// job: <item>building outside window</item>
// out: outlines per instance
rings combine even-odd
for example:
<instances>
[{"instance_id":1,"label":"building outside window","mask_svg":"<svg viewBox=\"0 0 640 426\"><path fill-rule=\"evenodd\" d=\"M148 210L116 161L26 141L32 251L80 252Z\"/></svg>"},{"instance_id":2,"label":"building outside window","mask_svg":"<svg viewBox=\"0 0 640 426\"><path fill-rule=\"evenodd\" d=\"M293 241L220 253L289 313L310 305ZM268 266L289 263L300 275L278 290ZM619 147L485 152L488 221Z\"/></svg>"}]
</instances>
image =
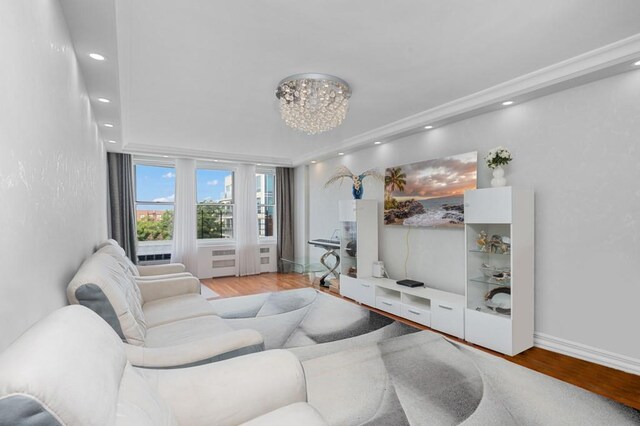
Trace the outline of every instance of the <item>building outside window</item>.
<instances>
[{"instance_id":1,"label":"building outside window","mask_svg":"<svg viewBox=\"0 0 640 426\"><path fill-rule=\"evenodd\" d=\"M275 236L275 172L262 172L256 174L256 195L257 201L258 227L259 237L266 238Z\"/></svg>"},{"instance_id":2,"label":"building outside window","mask_svg":"<svg viewBox=\"0 0 640 426\"><path fill-rule=\"evenodd\" d=\"M232 239L234 236L233 216L234 204L233 183L234 175L232 171L228 170L204 169L196 169L196 176L197 206L197 220L196 222L198 239Z\"/></svg>"}]
</instances>

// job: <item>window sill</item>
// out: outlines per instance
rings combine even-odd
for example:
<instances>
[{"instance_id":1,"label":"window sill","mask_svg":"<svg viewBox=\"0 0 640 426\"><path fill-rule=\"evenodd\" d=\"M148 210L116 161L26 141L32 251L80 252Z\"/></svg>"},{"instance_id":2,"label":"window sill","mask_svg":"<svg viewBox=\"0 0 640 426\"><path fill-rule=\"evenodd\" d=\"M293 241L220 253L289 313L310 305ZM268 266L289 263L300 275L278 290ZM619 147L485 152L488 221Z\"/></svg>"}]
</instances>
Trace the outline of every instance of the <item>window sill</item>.
<instances>
[{"instance_id":1,"label":"window sill","mask_svg":"<svg viewBox=\"0 0 640 426\"><path fill-rule=\"evenodd\" d=\"M172 240L145 240L141 241L138 241L138 246L155 246L172 245Z\"/></svg>"},{"instance_id":2,"label":"window sill","mask_svg":"<svg viewBox=\"0 0 640 426\"><path fill-rule=\"evenodd\" d=\"M197 246L200 247L221 246L226 245L235 245L236 243L235 239L199 239L201 240L197 240Z\"/></svg>"},{"instance_id":3,"label":"window sill","mask_svg":"<svg viewBox=\"0 0 640 426\"><path fill-rule=\"evenodd\" d=\"M197 240L197 247L206 247L231 245L236 246L236 240L232 239L219 239L221 240L213 239L207 240ZM261 238L257 241L259 245L277 245L277 239L270 237L268 238Z\"/></svg>"}]
</instances>

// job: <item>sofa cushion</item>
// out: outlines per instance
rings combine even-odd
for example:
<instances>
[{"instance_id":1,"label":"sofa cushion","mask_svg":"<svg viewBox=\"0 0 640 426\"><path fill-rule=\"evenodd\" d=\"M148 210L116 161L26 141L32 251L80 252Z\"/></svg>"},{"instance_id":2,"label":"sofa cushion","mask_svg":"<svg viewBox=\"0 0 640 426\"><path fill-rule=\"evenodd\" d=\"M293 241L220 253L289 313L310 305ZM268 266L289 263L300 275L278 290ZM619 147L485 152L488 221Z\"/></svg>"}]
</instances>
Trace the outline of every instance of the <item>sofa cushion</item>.
<instances>
[{"instance_id":1,"label":"sofa cushion","mask_svg":"<svg viewBox=\"0 0 640 426\"><path fill-rule=\"evenodd\" d=\"M155 389L151 389L149 384L136 369L128 363L125 367L119 390L117 408L118 426L127 425L136 426L141 425L156 426L172 426L178 424L168 405L164 402Z\"/></svg>"},{"instance_id":2,"label":"sofa cushion","mask_svg":"<svg viewBox=\"0 0 640 426\"><path fill-rule=\"evenodd\" d=\"M325 426L327 424L319 413L310 405L304 402L298 402L275 410L242 424L248 426L269 426L273 425L284 426L296 426L300 425L311 426Z\"/></svg>"},{"instance_id":3,"label":"sofa cushion","mask_svg":"<svg viewBox=\"0 0 640 426\"><path fill-rule=\"evenodd\" d=\"M103 253L96 253L87 259L79 269L67 288L67 296L70 303L78 303L86 306L100 314L104 312L112 312L119 322L120 331L114 327L119 332L126 342L137 345L144 345L146 330L146 325L139 295L136 291L137 286L130 275L125 273L119 263L110 255Z\"/></svg>"},{"instance_id":4,"label":"sofa cushion","mask_svg":"<svg viewBox=\"0 0 640 426\"><path fill-rule=\"evenodd\" d=\"M126 253L122 247L113 239L109 239L99 245L97 252L101 252L109 254L113 256L117 256L119 257L118 261L125 269L129 270L134 277L140 275L139 271L136 266L126 255Z\"/></svg>"},{"instance_id":5,"label":"sofa cushion","mask_svg":"<svg viewBox=\"0 0 640 426\"><path fill-rule=\"evenodd\" d=\"M231 327L227 325L225 321L219 317L212 315L186 319L152 327L147 330L145 347L161 347L189 343L210 337L227 333L233 331Z\"/></svg>"},{"instance_id":6,"label":"sofa cushion","mask_svg":"<svg viewBox=\"0 0 640 426\"><path fill-rule=\"evenodd\" d=\"M180 320L206 315L213 315L215 313L210 303L199 294L186 294L183 295L160 299L145 303L142 307L146 323L148 327L152 327Z\"/></svg>"},{"instance_id":7,"label":"sofa cushion","mask_svg":"<svg viewBox=\"0 0 640 426\"><path fill-rule=\"evenodd\" d=\"M123 249L119 246L109 245L102 246L96 253L102 253L110 256L121 266L128 281L131 284L140 304L142 304L143 300L141 292L135 280L139 275L136 267L135 266L126 255Z\"/></svg>"}]
</instances>

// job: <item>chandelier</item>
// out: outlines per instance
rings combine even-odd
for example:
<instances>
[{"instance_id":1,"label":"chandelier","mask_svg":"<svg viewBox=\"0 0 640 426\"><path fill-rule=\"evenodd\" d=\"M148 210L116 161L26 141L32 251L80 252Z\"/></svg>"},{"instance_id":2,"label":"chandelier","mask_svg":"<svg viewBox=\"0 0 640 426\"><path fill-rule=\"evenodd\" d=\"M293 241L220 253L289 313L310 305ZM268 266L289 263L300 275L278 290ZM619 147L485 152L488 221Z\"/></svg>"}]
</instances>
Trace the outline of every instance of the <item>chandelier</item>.
<instances>
[{"instance_id":1,"label":"chandelier","mask_svg":"<svg viewBox=\"0 0 640 426\"><path fill-rule=\"evenodd\" d=\"M342 123L346 115L351 91L348 84L344 80L327 74L309 73L293 75L282 80L276 90L276 96L279 100L281 116L287 125L311 135L321 133L333 129Z\"/></svg>"}]
</instances>

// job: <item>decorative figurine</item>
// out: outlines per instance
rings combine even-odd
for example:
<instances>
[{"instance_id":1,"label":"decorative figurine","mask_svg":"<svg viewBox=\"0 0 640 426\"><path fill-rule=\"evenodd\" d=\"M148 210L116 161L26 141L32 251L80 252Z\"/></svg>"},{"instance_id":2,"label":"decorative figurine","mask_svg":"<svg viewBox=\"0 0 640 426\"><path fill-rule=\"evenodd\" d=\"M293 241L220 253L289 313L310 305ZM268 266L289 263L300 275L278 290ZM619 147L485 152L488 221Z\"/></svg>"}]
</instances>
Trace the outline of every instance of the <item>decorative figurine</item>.
<instances>
[{"instance_id":1,"label":"decorative figurine","mask_svg":"<svg viewBox=\"0 0 640 426\"><path fill-rule=\"evenodd\" d=\"M500 253L500 247L502 244L502 237L499 235L492 235L492 236L489 242L490 248L489 252L494 253Z\"/></svg>"},{"instance_id":2,"label":"decorative figurine","mask_svg":"<svg viewBox=\"0 0 640 426\"><path fill-rule=\"evenodd\" d=\"M477 240L476 238L476 243L478 250L485 251L486 251L487 245L487 234L483 229L478 235Z\"/></svg>"},{"instance_id":3,"label":"decorative figurine","mask_svg":"<svg viewBox=\"0 0 640 426\"><path fill-rule=\"evenodd\" d=\"M358 175L354 174L345 166L340 166L324 185L325 188L338 181L342 182L343 178L349 178L353 180L352 191L353 199L362 199L364 191L363 181L365 177L371 176L384 183L384 176L375 169L370 169Z\"/></svg>"}]
</instances>

